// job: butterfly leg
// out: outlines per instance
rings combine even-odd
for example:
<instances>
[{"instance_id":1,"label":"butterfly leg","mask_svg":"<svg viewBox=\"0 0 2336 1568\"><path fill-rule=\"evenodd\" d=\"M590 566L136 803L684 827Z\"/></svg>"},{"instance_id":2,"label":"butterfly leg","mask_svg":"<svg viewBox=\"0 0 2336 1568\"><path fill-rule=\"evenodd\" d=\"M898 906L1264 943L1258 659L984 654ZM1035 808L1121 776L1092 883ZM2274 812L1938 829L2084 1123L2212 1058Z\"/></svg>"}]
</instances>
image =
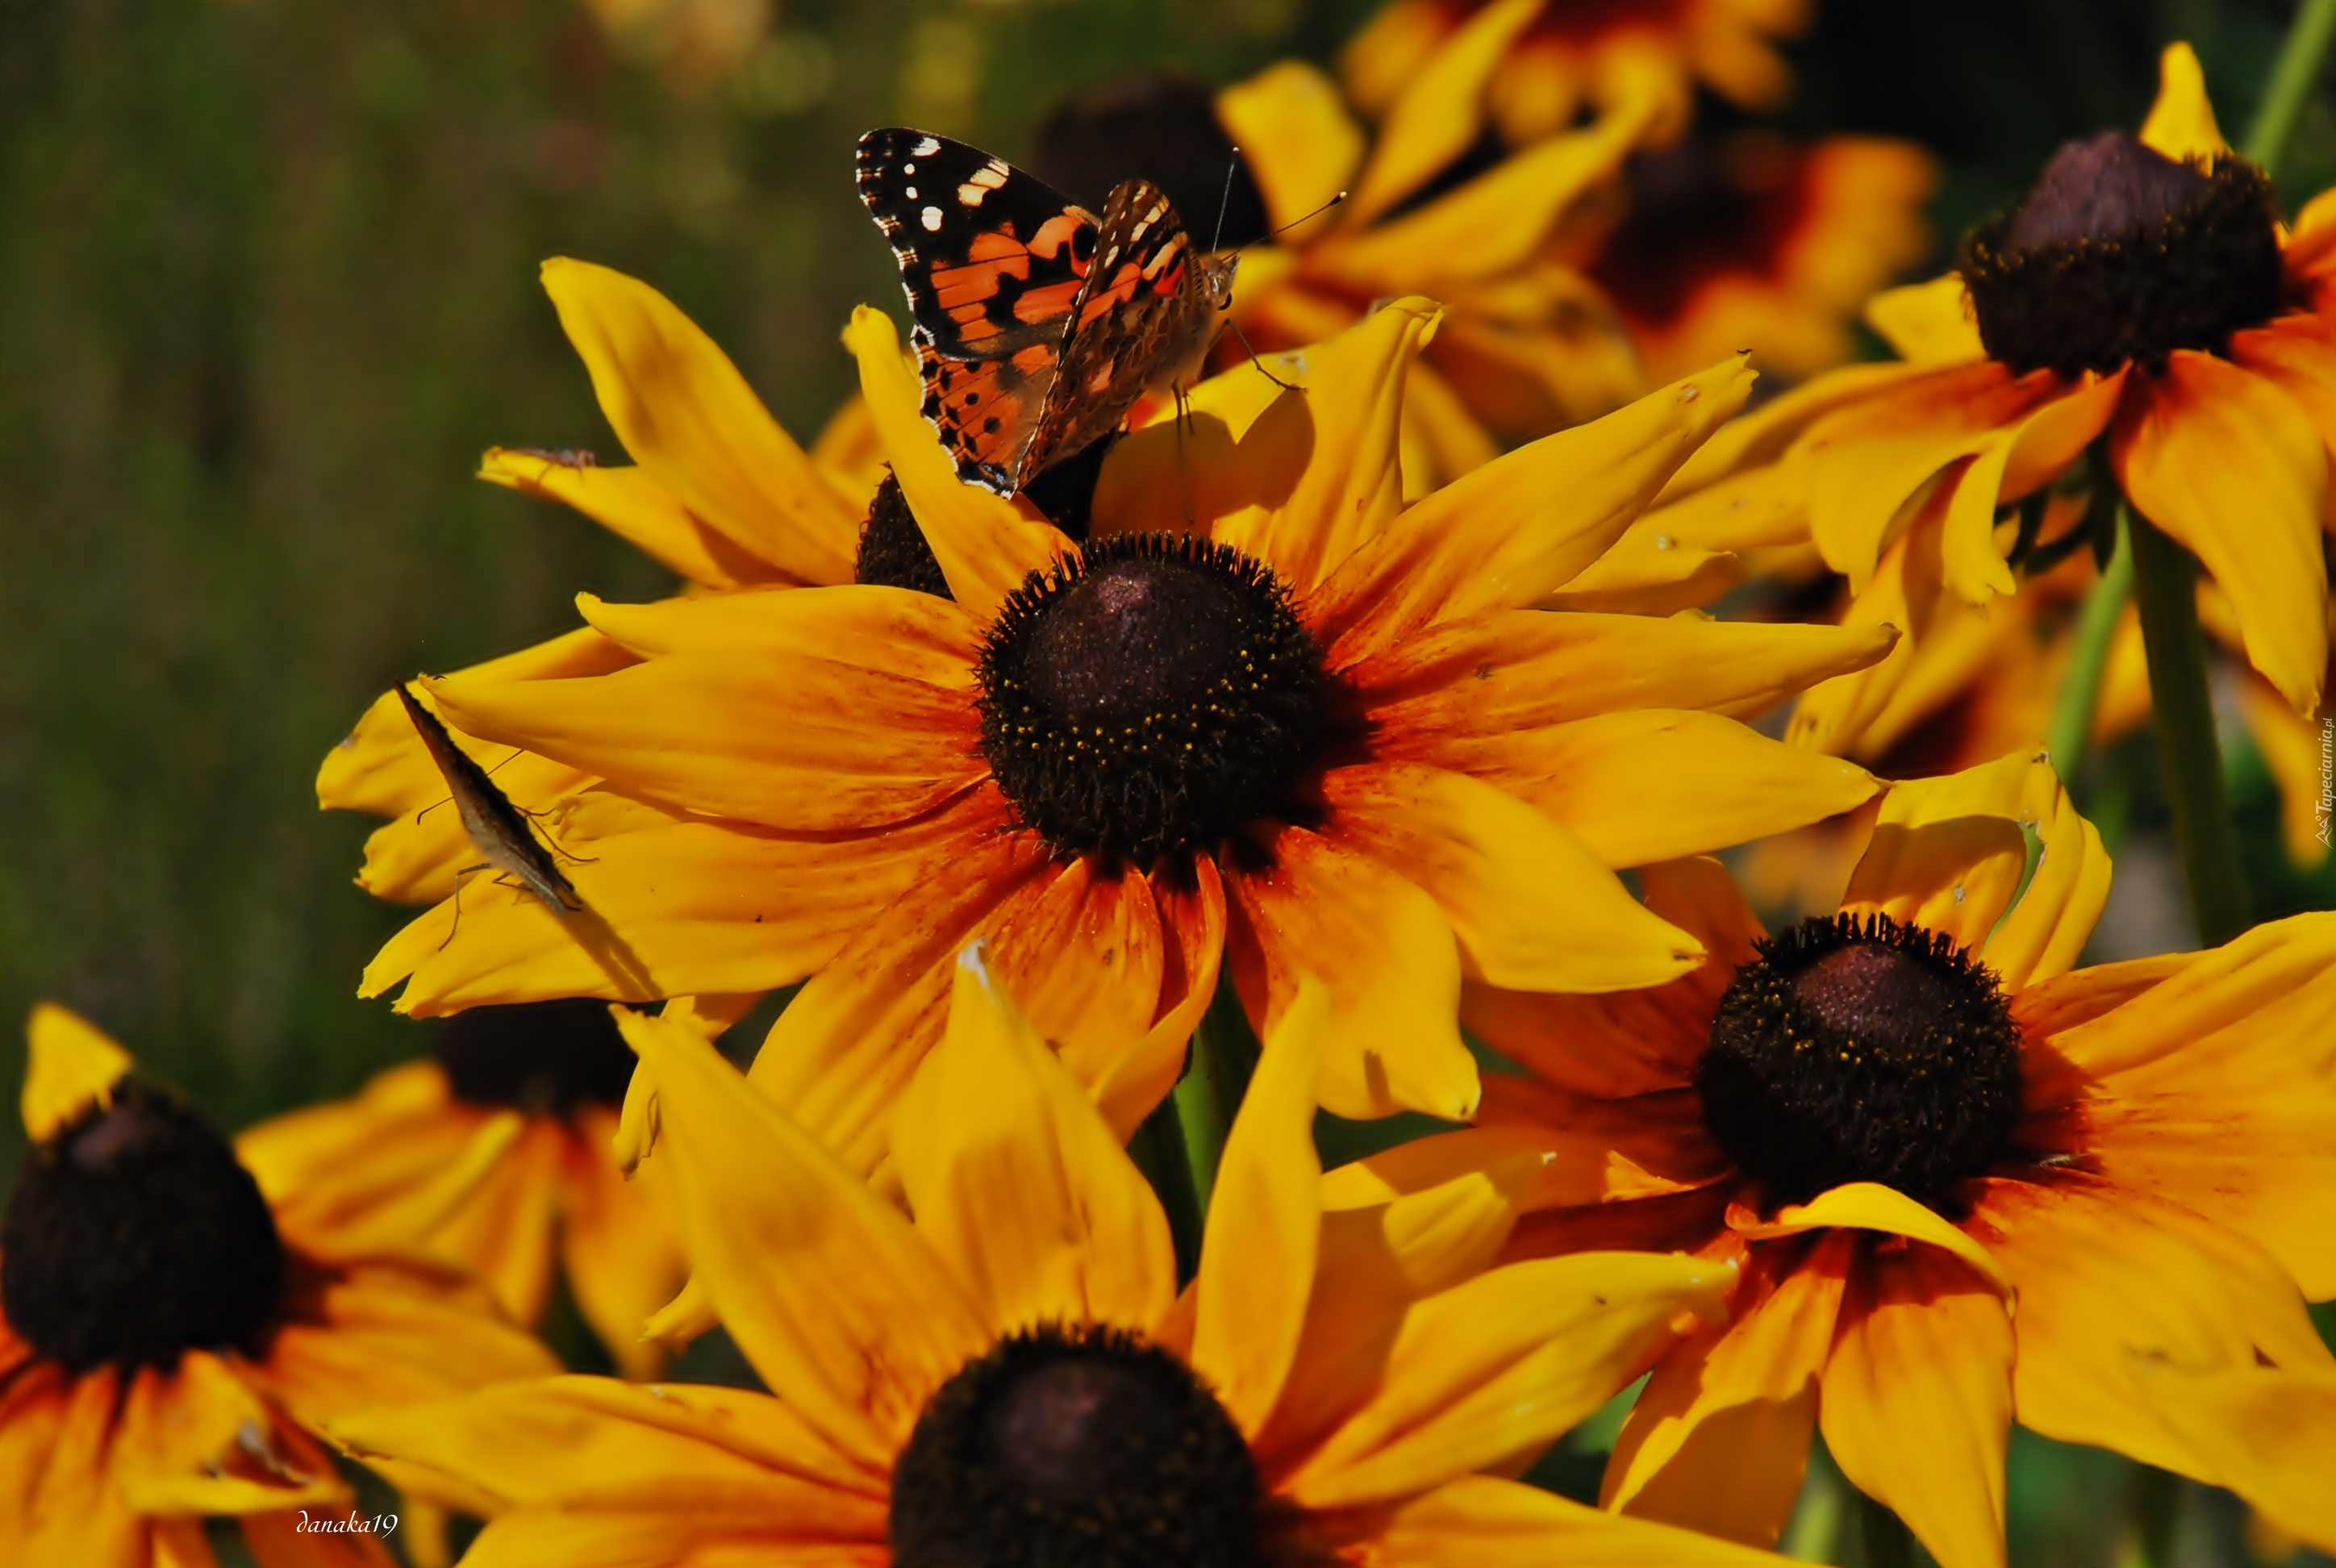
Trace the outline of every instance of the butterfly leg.
<instances>
[{"instance_id":1,"label":"butterfly leg","mask_svg":"<svg viewBox=\"0 0 2336 1568\"><path fill-rule=\"evenodd\" d=\"M446 938L440 943L437 950L443 951L458 933L462 911L460 899L464 878L477 872L490 869L484 862L459 869L455 873L453 898L454 907L454 918Z\"/></svg>"},{"instance_id":2,"label":"butterfly leg","mask_svg":"<svg viewBox=\"0 0 2336 1568\"><path fill-rule=\"evenodd\" d=\"M1189 475L1185 462L1185 435L1191 419L1189 400L1184 387L1172 383L1171 388L1177 412L1174 422L1176 436L1178 482L1184 518L1189 529L1197 531L1198 525L1190 491Z\"/></svg>"},{"instance_id":3,"label":"butterfly leg","mask_svg":"<svg viewBox=\"0 0 2336 1568\"><path fill-rule=\"evenodd\" d=\"M566 849L554 835L550 828L544 825L544 819L553 814L555 808L539 813L520 808L523 815L542 833L544 838L555 853L571 863L579 864L598 863L599 857L581 857Z\"/></svg>"},{"instance_id":4,"label":"butterfly leg","mask_svg":"<svg viewBox=\"0 0 2336 1568\"><path fill-rule=\"evenodd\" d=\"M1295 390L1302 393L1306 390L1303 385L1283 381L1268 369L1237 323L1229 320L1227 325L1250 356L1251 363L1258 371L1275 385L1286 391Z\"/></svg>"}]
</instances>

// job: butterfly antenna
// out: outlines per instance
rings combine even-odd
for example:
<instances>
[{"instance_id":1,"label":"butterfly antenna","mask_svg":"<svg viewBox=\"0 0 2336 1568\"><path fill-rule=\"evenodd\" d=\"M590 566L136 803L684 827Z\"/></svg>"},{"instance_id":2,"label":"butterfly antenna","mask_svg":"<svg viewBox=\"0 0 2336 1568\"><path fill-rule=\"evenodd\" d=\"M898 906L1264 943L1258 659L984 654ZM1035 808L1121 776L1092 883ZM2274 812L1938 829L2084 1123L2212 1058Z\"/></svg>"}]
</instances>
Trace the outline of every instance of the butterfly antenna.
<instances>
[{"instance_id":1,"label":"butterfly antenna","mask_svg":"<svg viewBox=\"0 0 2336 1568\"><path fill-rule=\"evenodd\" d=\"M1211 248L1212 253L1221 249L1222 234L1229 209L1231 190L1240 163L1240 149L1236 146L1231 149L1221 199L1220 209Z\"/></svg>"},{"instance_id":2,"label":"butterfly antenna","mask_svg":"<svg viewBox=\"0 0 2336 1568\"><path fill-rule=\"evenodd\" d=\"M1315 209L1295 219L1270 231L1266 238L1270 239L1305 223L1323 212L1342 203L1348 199L1348 191L1342 190Z\"/></svg>"}]
</instances>

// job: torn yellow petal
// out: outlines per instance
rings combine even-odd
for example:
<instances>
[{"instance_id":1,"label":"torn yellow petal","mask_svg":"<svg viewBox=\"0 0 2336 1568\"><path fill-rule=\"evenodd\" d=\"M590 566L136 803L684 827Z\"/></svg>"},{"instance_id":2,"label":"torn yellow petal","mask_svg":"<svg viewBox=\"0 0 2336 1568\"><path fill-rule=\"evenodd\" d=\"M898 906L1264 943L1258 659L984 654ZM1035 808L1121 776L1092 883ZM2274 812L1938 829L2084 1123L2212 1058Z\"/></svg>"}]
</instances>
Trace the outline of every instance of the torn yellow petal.
<instances>
[{"instance_id":1,"label":"torn yellow petal","mask_svg":"<svg viewBox=\"0 0 2336 1568\"><path fill-rule=\"evenodd\" d=\"M1903 1236L1937 1247L1966 1263L2009 1301L2014 1290L2009 1275L1983 1245L1926 1206L1886 1185L1857 1181L1830 1189L1807 1203L1781 1207L1772 1221L1732 1226L1739 1234L1756 1242L1833 1228L1871 1231Z\"/></svg>"},{"instance_id":2,"label":"torn yellow petal","mask_svg":"<svg viewBox=\"0 0 2336 1568\"><path fill-rule=\"evenodd\" d=\"M2158 94L2138 134L2143 143L2168 158L2199 163L2231 149L2219 130L2205 88L2202 67L2191 45L2184 41L2167 45L2161 56L2161 82Z\"/></svg>"},{"instance_id":3,"label":"torn yellow petal","mask_svg":"<svg viewBox=\"0 0 2336 1568\"><path fill-rule=\"evenodd\" d=\"M1477 141L1484 127L1485 86L1519 34L1541 15L1544 0L1496 0L1463 24L1415 70L1387 111L1378 131L1374 154L1364 169L1338 221L1358 228L1381 214L1449 165Z\"/></svg>"},{"instance_id":4,"label":"torn yellow petal","mask_svg":"<svg viewBox=\"0 0 2336 1568\"><path fill-rule=\"evenodd\" d=\"M1916 365L1941 365L1973 360L1986 356L1966 288L1959 274L1950 273L1930 281L1885 290L1873 297L1864 308L1864 320L1905 362Z\"/></svg>"},{"instance_id":5,"label":"torn yellow petal","mask_svg":"<svg viewBox=\"0 0 2336 1568\"><path fill-rule=\"evenodd\" d=\"M894 1113L891 1154L918 1229L987 1314L991 1330L1001 1336L1046 1324L1105 1324L1148 1332L1176 1295L1175 1264L1166 1221L1148 1186L1087 1097L991 972L978 943L958 959L945 1037L926 1058Z\"/></svg>"},{"instance_id":6,"label":"torn yellow petal","mask_svg":"<svg viewBox=\"0 0 2336 1568\"><path fill-rule=\"evenodd\" d=\"M110 1107L113 1089L136 1064L128 1053L79 1016L56 1004L44 1002L36 1005L28 1022L29 1059L20 1103L27 1136L36 1144L49 1140L92 1108Z\"/></svg>"},{"instance_id":7,"label":"torn yellow petal","mask_svg":"<svg viewBox=\"0 0 2336 1568\"><path fill-rule=\"evenodd\" d=\"M1312 1138L1316 1092L1329 1022L1330 998L1326 987L1309 978L1264 1044L1260 1063L1228 1136L1212 1198L1195 1288L1197 1301L1192 1360L1243 1433L1253 1435L1264 1429L1296 1358L1314 1281L1321 1229L1321 1168Z\"/></svg>"},{"instance_id":8,"label":"torn yellow petal","mask_svg":"<svg viewBox=\"0 0 2336 1568\"><path fill-rule=\"evenodd\" d=\"M894 322L883 313L864 306L855 307L843 341L858 361L862 395L909 505L941 567L957 601L976 616L988 619L1030 570L1046 570L1072 546L1052 525L1025 518L1010 502L982 487L961 482L936 432L921 413L923 392L915 368L903 355Z\"/></svg>"}]
</instances>

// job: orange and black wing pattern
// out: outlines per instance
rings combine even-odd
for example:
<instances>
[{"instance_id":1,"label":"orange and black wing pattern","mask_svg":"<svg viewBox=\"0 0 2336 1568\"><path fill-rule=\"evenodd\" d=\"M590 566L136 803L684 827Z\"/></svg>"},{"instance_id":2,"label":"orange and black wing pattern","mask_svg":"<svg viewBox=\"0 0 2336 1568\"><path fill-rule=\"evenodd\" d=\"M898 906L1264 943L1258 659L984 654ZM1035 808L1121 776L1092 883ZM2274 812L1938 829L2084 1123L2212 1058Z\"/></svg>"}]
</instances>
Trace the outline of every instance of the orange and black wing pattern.
<instances>
[{"instance_id":1,"label":"orange and black wing pattern","mask_svg":"<svg viewBox=\"0 0 2336 1568\"><path fill-rule=\"evenodd\" d=\"M1095 253L1062 355L1062 365L1027 458L1031 473L1069 457L1118 428L1138 399L1184 348L1206 333L1213 314L1187 283L1193 252L1186 229L1163 190L1148 180L1130 180L1113 190L1095 240Z\"/></svg>"},{"instance_id":2,"label":"orange and black wing pattern","mask_svg":"<svg viewBox=\"0 0 2336 1568\"><path fill-rule=\"evenodd\" d=\"M909 129L889 128L869 132L859 144L858 176L861 197L895 252L909 300L926 394L924 409L953 454L960 477L1009 495L1034 470L1028 462L1075 322L1097 240L1096 220L1048 186L968 144Z\"/></svg>"}]
</instances>

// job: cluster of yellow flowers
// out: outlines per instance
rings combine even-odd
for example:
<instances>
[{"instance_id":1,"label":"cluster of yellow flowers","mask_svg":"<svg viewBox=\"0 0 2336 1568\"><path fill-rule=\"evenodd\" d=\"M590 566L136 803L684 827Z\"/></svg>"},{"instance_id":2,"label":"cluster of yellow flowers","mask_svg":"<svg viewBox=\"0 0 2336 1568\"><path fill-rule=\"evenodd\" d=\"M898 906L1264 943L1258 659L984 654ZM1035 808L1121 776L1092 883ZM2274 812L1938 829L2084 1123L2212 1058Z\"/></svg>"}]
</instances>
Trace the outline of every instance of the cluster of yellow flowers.
<instances>
[{"instance_id":1,"label":"cluster of yellow flowers","mask_svg":"<svg viewBox=\"0 0 2336 1568\"><path fill-rule=\"evenodd\" d=\"M2012 1424L2235 1491L2277 1530L2336 1551L2336 1366L2305 1306L2336 1295L2336 912L2216 929L2212 837L2175 755L2199 744L2203 623L2245 661L2245 712L2287 787L2294 852L2311 853L2329 655L2328 521L2336 422L2336 194L2279 224L2261 170L2226 147L2184 46L2145 125L2064 149L2020 209L1965 243L1959 273L1870 300L1897 361L1831 369L1755 406L1758 365L1806 375L1846 354L1844 314L1918 250L1927 161L1887 144L1697 146L1691 85L1772 102L1793 0L1678 0L1638 8L1398 0L1326 73L1289 63L1215 97L1279 236L1245 251L1230 314L1258 348L1133 416L1071 511L963 482L891 317L862 307L845 329L861 394L806 451L713 342L647 283L562 258L542 278L631 465L499 448L482 476L577 507L686 579L658 603L581 601L579 630L380 698L318 776L325 805L379 814L359 883L423 911L373 959L362 989L443 1023L435 1057L229 1141L72 1014L36 1013L23 1114L33 1144L0 1235L0 1562L201 1568L229 1518L263 1564L443 1563L454 1514L483 1520L465 1563L1118 1568L1774 1562L1818 1432L1846 1480L1947 1568L2002 1568ZM2150 716L2152 691L2206 949L2082 969L2111 866L2053 765ZM1735 180L1770 248L1660 255L1627 192L1689 158ZM1516 1479L1554 1442L1641 1378L1592 1508ZM1768 932L1719 851L1780 842L1823 911ZM1749 579L1797 583L1847 579L1823 619L1716 618L1701 609ZM1321 1114L1467 1123L1325 1172ZM619 1376L567 1376L532 1336L560 1277ZM768 1391L657 1380L671 1352L719 1323ZM743 1076L715 1045L774 993L784 1000ZM357 1501L351 1460L397 1489L393 1514Z\"/></svg>"}]
</instances>

